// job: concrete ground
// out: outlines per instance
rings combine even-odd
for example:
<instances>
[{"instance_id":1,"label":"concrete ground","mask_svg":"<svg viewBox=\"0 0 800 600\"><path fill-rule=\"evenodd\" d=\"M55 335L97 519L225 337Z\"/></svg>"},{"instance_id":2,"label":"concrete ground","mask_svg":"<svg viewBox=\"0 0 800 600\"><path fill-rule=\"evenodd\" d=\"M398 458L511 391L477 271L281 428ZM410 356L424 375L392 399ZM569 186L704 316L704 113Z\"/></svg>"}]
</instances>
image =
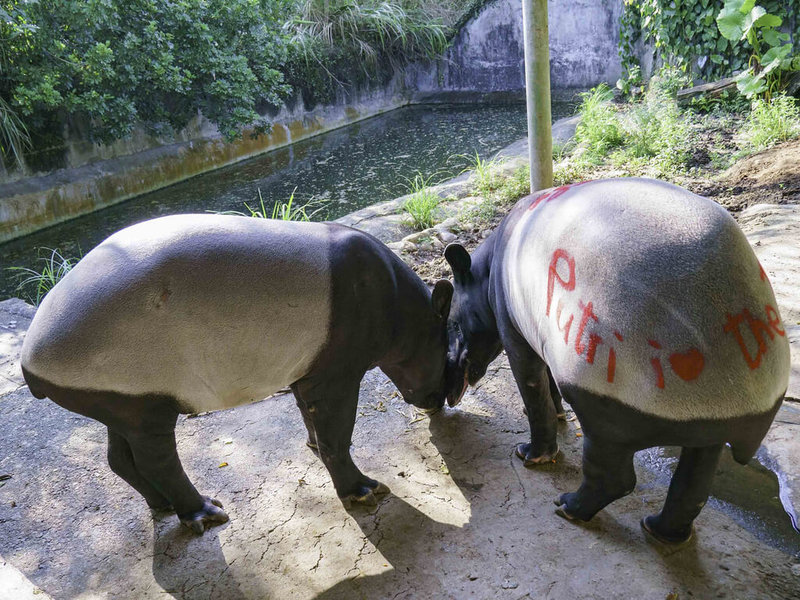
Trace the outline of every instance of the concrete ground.
<instances>
[{"instance_id":1,"label":"concrete ground","mask_svg":"<svg viewBox=\"0 0 800 600\"><path fill-rule=\"evenodd\" d=\"M459 407L428 417L416 414L379 370L366 374L362 387L352 455L361 469L393 490L375 509L344 510L321 463L306 446L303 424L290 393L227 411L180 419L176 432L185 469L200 490L222 501L232 520L197 537L179 525L175 515L152 516L142 499L106 466L105 427L29 394L18 370L19 346L34 310L17 299L0 303L0 599L142 598L299 599L324 598L583 598L680 599L691 598L800 598L800 535L791 530L779 499L797 505L800 498L800 407L793 400L785 403L760 453L761 460L778 471L778 479L756 464L740 467L726 457L717 476L712 499L697 519L695 539L679 550L650 544L639 529L639 519L660 509L676 457L674 451L659 448L637 454L638 487L631 495L612 504L585 527L566 522L554 514L553 498L580 485L581 430L575 420L560 425L559 442L563 452L557 463L527 471L513 455L513 445L529 436L520 400L503 356ZM750 208L740 219L774 285L793 344L792 398L800 398L800 310L798 288L800 210L796 207L763 206Z\"/></svg>"}]
</instances>

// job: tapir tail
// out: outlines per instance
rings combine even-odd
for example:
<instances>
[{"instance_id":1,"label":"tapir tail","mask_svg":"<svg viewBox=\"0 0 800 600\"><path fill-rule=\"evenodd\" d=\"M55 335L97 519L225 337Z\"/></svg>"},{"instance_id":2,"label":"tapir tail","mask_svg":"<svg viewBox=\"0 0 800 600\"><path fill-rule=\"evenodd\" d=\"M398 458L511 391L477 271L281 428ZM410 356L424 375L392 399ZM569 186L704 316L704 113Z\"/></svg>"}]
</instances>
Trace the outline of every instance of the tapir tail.
<instances>
[{"instance_id":1,"label":"tapir tail","mask_svg":"<svg viewBox=\"0 0 800 600\"><path fill-rule=\"evenodd\" d=\"M765 414L754 420L750 429L745 431L744 435L730 441L731 450L734 460L743 465L748 463L753 457L757 451L763 439L766 435L784 399L785 391L777 400L772 410Z\"/></svg>"}]
</instances>

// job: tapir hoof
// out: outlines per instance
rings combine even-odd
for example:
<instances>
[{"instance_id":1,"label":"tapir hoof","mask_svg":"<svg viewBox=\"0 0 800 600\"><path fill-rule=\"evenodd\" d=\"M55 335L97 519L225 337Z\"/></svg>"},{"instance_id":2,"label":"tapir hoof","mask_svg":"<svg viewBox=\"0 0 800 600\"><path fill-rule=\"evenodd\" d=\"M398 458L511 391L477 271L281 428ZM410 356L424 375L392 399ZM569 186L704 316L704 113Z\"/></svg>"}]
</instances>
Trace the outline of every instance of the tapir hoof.
<instances>
[{"instance_id":1,"label":"tapir hoof","mask_svg":"<svg viewBox=\"0 0 800 600\"><path fill-rule=\"evenodd\" d=\"M569 498L569 494L562 494L552 502L557 506L555 513L559 516L569 521L577 523L585 523L589 521L580 517L568 510Z\"/></svg>"},{"instance_id":2,"label":"tapir hoof","mask_svg":"<svg viewBox=\"0 0 800 600\"><path fill-rule=\"evenodd\" d=\"M679 546L687 543L693 538L693 528L690 527L688 533L680 533L676 534L672 532L660 532L658 528L658 515L652 515L641 519L640 524L642 529L648 538L664 545Z\"/></svg>"},{"instance_id":3,"label":"tapir hoof","mask_svg":"<svg viewBox=\"0 0 800 600\"><path fill-rule=\"evenodd\" d=\"M369 506L377 506L378 496L384 495L390 492L388 486L379 482L373 482L376 484L373 488L371 485L361 485L358 493L351 494L340 499L346 510L350 510L354 505Z\"/></svg>"},{"instance_id":4,"label":"tapir hoof","mask_svg":"<svg viewBox=\"0 0 800 600\"><path fill-rule=\"evenodd\" d=\"M198 535L202 535L207 527L227 522L229 519L228 515L222 510L222 504L218 500L204 496L204 503L202 508L198 511L186 514L179 515L181 523L186 526Z\"/></svg>"},{"instance_id":5,"label":"tapir hoof","mask_svg":"<svg viewBox=\"0 0 800 600\"><path fill-rule=\"evenodd\" d=\"M532 455L532 445L528 443L521 443L516 446L515 452L516 456L522 460L525 467L532 467L551 462L555 462L556 457L559 451L558 445L554 444L553 449L538 456Z\"/></svg>"}]
</instances>

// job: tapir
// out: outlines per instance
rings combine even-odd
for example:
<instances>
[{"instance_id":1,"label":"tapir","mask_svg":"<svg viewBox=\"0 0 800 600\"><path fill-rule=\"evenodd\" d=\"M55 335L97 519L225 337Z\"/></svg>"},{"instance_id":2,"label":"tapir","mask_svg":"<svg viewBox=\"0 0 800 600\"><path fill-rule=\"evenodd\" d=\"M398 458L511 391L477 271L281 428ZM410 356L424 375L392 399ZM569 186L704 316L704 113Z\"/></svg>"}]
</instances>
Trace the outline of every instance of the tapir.
<instances>
[{"instance_id":1,"label":"tapir","mask_svg":"<svg viewBox=\"0 0 800 600\"><path fill-rule=\"evenodd\" d=\"M211 524L228 521L219 501L200 495L185 473L178 456L174 431L178 415L228 408L261 399L290 385L308 432L308 443L324 462L342 503L375 503L375 495L388 492L388 487L362 474L349 455L360 382L366 371L378 365L392 380L408 403L429 411L443 406L445 398L446 322L453 290L449 282L439 282L432 293L416 274L379 241L364 233L337 224L288 222L211 214L169 216L140 223L119 231L91 251L47 294L33 319L22 348L21 367L32 394L107 425L109 467L143 496L150 508L175 510L181 522L200 534Z\"/></svg>"},{"instance_id":2,"label":"tapir","mask_svg":"<svg viewBox=\"0 0 800 600\"><path fill-rule=\"evenodd\" d=\"M518 445L515 453L528 467L550 461L557 455L557 415L562 412L561 398L570 404L583 429L583 481L578 490L555 499L559 516L585 522L610 503L630 493L635 487L634 452L651 446L680 446L681 454L661 513L642 519L644 533L664 543L683 543L691 537L695 518L705 504L723 445L730 444L734 459L743 464L753 456L776 414L787 388L790 368L789 345L770 283L740 228L722 206L674 185L650 179L634 178L593 181L540 191L520 200L490 237L470 256L461 245L451 244L444 250L456 283L448 325L448 404L456 404L469 383L474 385L504 348L528 416L532 441Z\"/></svg>"}]
</instances>

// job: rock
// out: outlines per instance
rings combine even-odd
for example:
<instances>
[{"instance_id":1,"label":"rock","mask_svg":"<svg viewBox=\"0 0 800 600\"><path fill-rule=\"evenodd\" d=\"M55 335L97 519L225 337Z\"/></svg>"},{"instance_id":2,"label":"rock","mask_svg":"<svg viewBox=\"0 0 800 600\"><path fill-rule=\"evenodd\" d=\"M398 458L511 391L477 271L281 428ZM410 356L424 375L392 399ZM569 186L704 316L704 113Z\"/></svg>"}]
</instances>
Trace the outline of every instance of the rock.
<instances>
[{"instance_id":1,"label":"rock","mask_svg":"<svg viewBox=\"0 0 800 600\"><path fill-rule=\"evenodd\" d=\"M417 247L414 243L403 240L400 241L387 243L387 247L396 253L413 251Z\"/></svg>"},{"instance_id":2,"label":"rock","mask_svg":"<svg viewBox=\"0 0 800 600\"><path fill-rule=\"evenodd\" d=\"M437 236L440 241L445 244L448 244L455 241L458 238L455 234L449 231L439 231Z\"/></svg>"},{"instance_id":3,"label":"rock","mask_svg":"<svg viewBox=\"0 0 800 600\"><path fill-rule=\"evenodd\" d=\"M454 217L450 217L445 220L434 227L437 231L442 232L450 232L454 231L458 229L458 220Z\"/></svg>"},{"instance_id":4,"label":"rock","mask_svg":"<svg viewBox=\"0 0 800 600\"><path fill-rule=\"evenodd\" d=\"M414 244L419 244L423 239L434 237L436 232L433 228L429 228L422 231L416 232L408 235L404 237L402 241L406 242L410 242Z\"/></svg>"}]
</instances>

